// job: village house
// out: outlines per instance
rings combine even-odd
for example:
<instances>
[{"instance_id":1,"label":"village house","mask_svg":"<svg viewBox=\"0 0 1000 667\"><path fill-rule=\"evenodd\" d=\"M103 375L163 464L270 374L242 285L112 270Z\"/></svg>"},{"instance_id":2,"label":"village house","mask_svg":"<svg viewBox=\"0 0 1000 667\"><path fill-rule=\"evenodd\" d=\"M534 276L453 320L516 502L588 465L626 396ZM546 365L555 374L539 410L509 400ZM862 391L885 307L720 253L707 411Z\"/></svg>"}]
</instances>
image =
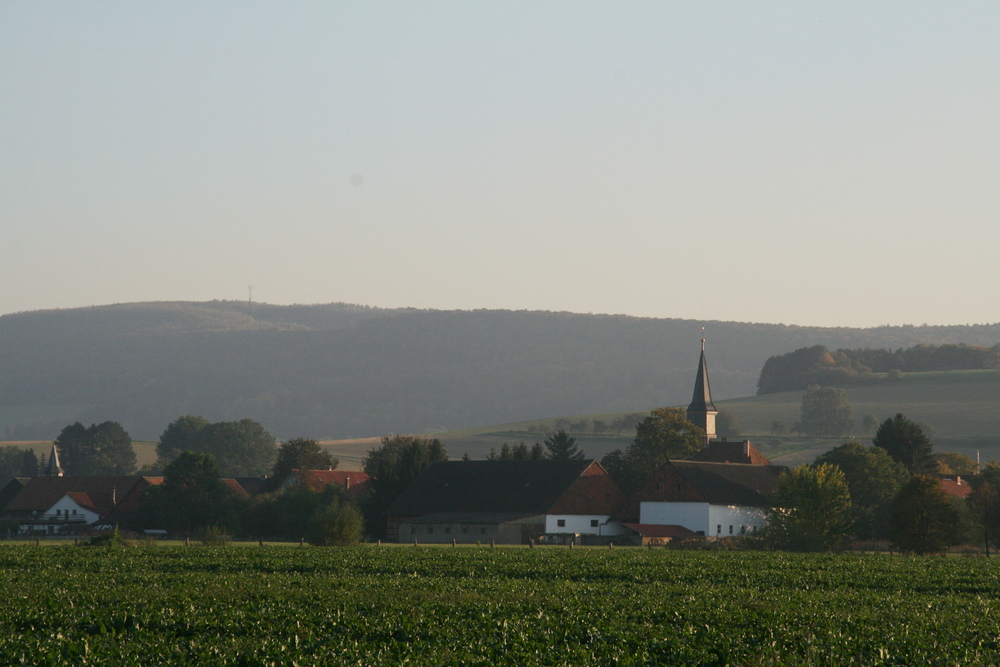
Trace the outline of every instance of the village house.
<instances>
[{"instance_id":1,"label":"village house","mask_svg":"<svg viewBox=\"0 0 1000 667\"><path fill-rule=\"evenodd\" d=\"M600 464L593 460L506 460L502 461L448 461L432 463L385 511L389 539L400 541L415 540L428 543L471 543L492 541L499 544L522 544L544 536L604 536L621 534L623 527L611 517L626 498Z\"/></svg>"}]
</instances>

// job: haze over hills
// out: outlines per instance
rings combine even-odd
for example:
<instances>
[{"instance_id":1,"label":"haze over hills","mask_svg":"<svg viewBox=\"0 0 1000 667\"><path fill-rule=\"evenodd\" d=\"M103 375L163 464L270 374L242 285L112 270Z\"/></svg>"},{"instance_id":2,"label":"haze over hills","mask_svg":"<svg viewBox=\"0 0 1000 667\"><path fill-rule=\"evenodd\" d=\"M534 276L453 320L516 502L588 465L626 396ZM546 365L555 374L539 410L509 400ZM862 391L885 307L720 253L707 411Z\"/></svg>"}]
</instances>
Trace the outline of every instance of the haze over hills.
<instances>
[{"instance_id":1,"label":"haze over hills","mask_svg":"<svg viewBox=\"0 0 1000 667\"><path fill-rule=\"evenodd\" d=\"M528 311L380 309L348 304L280 306L227 302L154 302L18 313L0 317L0 430L8 439L51 438L69 421L119 420L135 438L155 439L169 422L181 414L201 414L211 420L256 419L278 437L347 438L456 429L565 415L641 410L688 402L703 325L706 329L714 395L720 399L753 395L760 369L769 356L820 343L830 348L901 347L919 343L992 345L1000 341L1000 325L879 327L870 329L830 328Z\"/></svg>"}]
</instances>

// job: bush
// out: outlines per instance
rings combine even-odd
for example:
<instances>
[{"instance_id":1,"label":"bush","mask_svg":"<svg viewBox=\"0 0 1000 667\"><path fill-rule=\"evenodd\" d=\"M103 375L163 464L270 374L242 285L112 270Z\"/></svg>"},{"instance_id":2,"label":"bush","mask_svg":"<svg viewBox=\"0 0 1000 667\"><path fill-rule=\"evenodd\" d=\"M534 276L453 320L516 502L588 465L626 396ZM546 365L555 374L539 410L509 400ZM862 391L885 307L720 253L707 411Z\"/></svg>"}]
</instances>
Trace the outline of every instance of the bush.
<instances>
[{"instance_id":1,"label":"bush","mask_svg":"<svg viewBox=\"0 0 1000 667\"><path fill-rule=\"evenodd\" d=\"M317 511L314 515L309 527L309 543L318 546L345 546L357 544L361 538L363 526L363 519L361 513L353 506L344 502L335 501L328 506Z\"/></svg>"},{"instance_id":2,"label":"bush","mask_svg":"<svg viewBox=\"0 0 1000 667\"><path fill-rule=\"evenodd\" d=\"M88 546L126 546L127 543L116 525L112 531L94 536L85 544Z\"/></svg>"},{"instance_id":3,"label":"bush","mask_svg":"<svg viewBox=\"0 0 1000 667\"><path fill-rule=\"evenodd\" d=\"M227 534L224 529L216 525L200 528L197 533L197 538L202 546L225 546L232 540L231 535Z\"/></svg>"}]
</instances>

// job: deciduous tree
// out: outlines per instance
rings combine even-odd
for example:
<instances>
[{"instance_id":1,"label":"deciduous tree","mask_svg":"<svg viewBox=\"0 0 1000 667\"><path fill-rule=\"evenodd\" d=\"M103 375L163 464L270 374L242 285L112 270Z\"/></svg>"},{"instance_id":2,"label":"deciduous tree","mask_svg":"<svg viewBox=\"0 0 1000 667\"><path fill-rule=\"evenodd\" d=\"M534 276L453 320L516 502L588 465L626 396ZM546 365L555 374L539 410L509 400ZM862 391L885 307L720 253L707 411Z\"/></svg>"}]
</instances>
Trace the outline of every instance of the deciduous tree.
<instances>
[{"instance_id":1,"label":"deciduous tree","mask_svg":"<svg viewBox=\"0 0 1000 667\"><path fill-rule=\"evenodd\" d=\"M339 460L331 456L329 452L322 448L316 440L305 438L296 438L281 444L279 448L277 457L272 474L273 485L275 488L287 479L293 470L317 470L336 469L339 464Z\"/></svg>"},{"instance_id":2,"label":"deciduous tree","mask_svg":"<svg viewBox=\"0 0 1000 667\"><path fill-rule=\"evenodd\" d=\"M801 405L801 429L805 434L813 436L841 436L849 434L854 424L853 413L845 390L833 387L822 387L814 385L809 387L803 397Z\"/></svg>"},{"instance_id":3,"label":"deciduous tree","mask_svg":"<svg viewBox=\"0 0 1000 667\"><path fill-rule=\"evenodd\" d=\"M848 485L854 512L854 530L859 537L870 539L884 538L888 535L889 519L893 499L909 478L909 473L903 465L893 460L884 450L852 442L837 447L816 458L815 465L826 464L837 466L842 472Z\"/></svg>"},{"instance_id":4,"label":"deciduous tree","mask_svg":"<svg viewBox=\"0 0 1000 667\"><path fill-rule=\"evenodd\" d=\"M683 459L692 456L702 449L705 437L704 431L687 420L684 411L676 408L660 408L653 411L636 426L636 436L624 452L616 449L601 459L602 465L626 494L630 494L639 488L646 479L669 459Z\"/></svg>"},{"instance_id":5,"label":"deciduous tree","mask_svg":"<svg viewBox=\"0 0 1000 667\"><path fill-rule=\"evenodd\" d=\"M378 449L369 450L363 461L363 470L372 477L370 488L372 494L364 500L362 507L370 535L384 536L385 526L382 513L432 462L448 460L447 452L438 439L426 439L413 436L384 436Z\"/></svg>"},{"instance_id":6,"label":"deciduous tree","mask_svg":"<svg viewBox=\"0 0 1000 667\"><path fill-rule=\"evenodd\" d=\"M846 538L852 526L852 509L849 489L843 473L836 465L821 464L814 467L802 465L780 476L777 489L772 501L772 509L765 535L767 540L778 548L799 551L825 551L836 547Z\"/></svg>"},{"instance_id":7,"label":"deciduous tree","mask_svg":"<svg viewBox=\"0 0 1000 667\"><path fill-rule=\"evenodd\" d=\"M970 480L972 491L967 499L968 504L975 521L979 536L983 543L987 557L990 557L990 547L1000 543L1000 464L992 462L977 475Z\"/></svg>"},{"instance_id":8,"label":"deciduous tree","mask_svg":"<svg viewBox=\"0 0 1000 667\"><path fill-rule=\"evenodd\" d=\"M940 552L956 542L961 528L959 514L937 478L923 475L915 475L902 488L893 501L890 522L890 536L894 544L902 550L923 554Z\"/></svg>"},{"instance_id":9,"label":"deciduous tree","mask_svg":"<svg viewBox=\"0 0 1000 667\"><path fill-rule=\"evenodd\" d=\"M119 423L111 421L107 421L100 424L93 424L89 427L85 427L79 422L66 426L55 441L60 453L60 462L68 475L130 475L136 470L136 459L130 436Z\"/></svg>"}]
</instances>

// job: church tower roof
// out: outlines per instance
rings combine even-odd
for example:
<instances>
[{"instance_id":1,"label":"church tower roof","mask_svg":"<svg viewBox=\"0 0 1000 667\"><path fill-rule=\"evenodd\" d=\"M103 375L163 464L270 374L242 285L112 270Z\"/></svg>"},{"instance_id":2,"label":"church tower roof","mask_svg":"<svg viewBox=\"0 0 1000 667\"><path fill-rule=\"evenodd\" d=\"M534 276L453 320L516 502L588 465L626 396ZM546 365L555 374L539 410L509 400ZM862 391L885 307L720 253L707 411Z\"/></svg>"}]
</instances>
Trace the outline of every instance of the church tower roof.
<instances>
[{"instance_id":1,"label":"church tower roof","mask_svg":"<svg viewBox=\"0 0 1000 667\"><path fill-rule=\"evenodd\" d=\"M53 444L47 464L42 474L44 477L61 477L65 474L60 464L58 450L55 444Z\"/></svg>"},{"instance_id":2,"label":"church tower roof","mask_svg":"<svg viewBox=\"0 0 1000 667\"><path fill-rule=\"evenodd\" d=\"M702 347L701 352L692 401L686 410L689 412L705 412L707 411L716 412L717 410L712 401L706 360L705 355L705 338L701 340Z\"/></svg>"}]
</instances>

